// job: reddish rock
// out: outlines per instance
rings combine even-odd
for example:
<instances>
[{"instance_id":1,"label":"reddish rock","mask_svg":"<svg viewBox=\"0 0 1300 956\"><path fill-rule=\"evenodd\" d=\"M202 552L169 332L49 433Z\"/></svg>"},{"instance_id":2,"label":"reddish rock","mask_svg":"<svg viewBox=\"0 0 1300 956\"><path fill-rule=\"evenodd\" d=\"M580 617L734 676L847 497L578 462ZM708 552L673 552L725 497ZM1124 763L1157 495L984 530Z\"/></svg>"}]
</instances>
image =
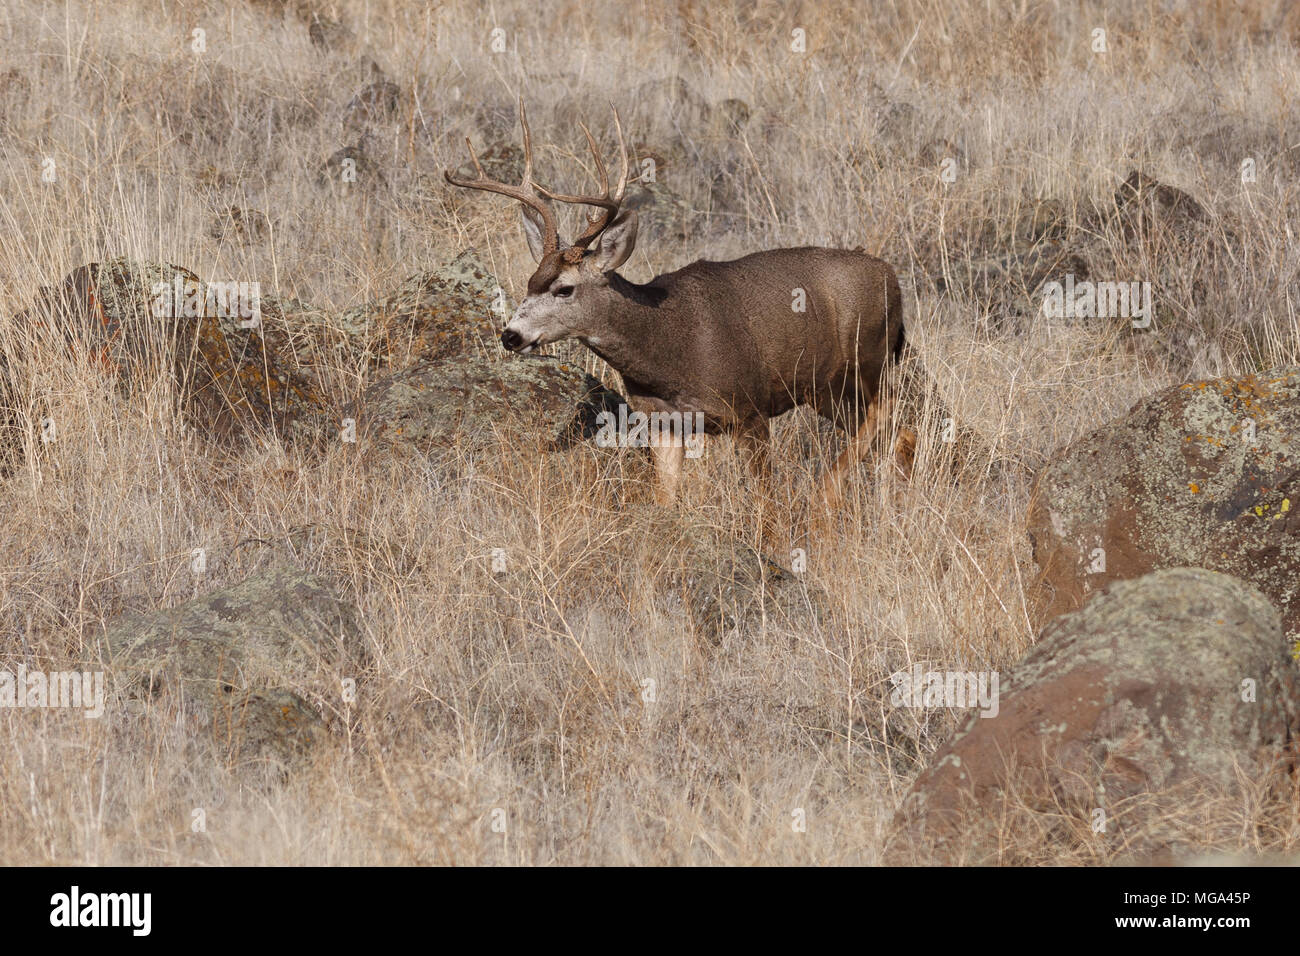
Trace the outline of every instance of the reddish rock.
<instances>
[{"instance_id":1,"label":"reddish rock","mask_svg":"<svg viewBox=\"0 0 1300 956\"><path fill-rule=\"evenodd\" d=\"M1258 587L1278 609L1291 641L1300 637L1300 368L1284 367L1253 375L1193 382L1161 390L1138 403L1128 414L1057 452L1037 477L1029 508L1028 531L1039 573L1030 591L1031 618L1036 627L1081 606L1089 595L1112 581L1134 578L1161 567L1196 566L1229 573Z\"/></svg>"},{"instance_id":2,"label":"reddish rock","mask_svg":"<svg viewBox=\"0 0 1300 956\"><path fill-rule=\"evenodd\" d=\"M936 858L948 862L1015 862L1022 831L1060 834L1060 839L1094 840L1097 851L1151 855L1193 847L1206 836L1200 820L1185 812L1195 801L1234 793L1241 779L1259 782L1272 770L1294 768L1300 736L1295 672L1276 612L1258 591L1231 577L1197 568L1158 570L1138 580L1114 583L1077 612L1057 618L1042 634L1035 648L1002 677L996 717L973 715L936 754L899 807L893 852L899 860Z\"/></svg>"}]
</instances>

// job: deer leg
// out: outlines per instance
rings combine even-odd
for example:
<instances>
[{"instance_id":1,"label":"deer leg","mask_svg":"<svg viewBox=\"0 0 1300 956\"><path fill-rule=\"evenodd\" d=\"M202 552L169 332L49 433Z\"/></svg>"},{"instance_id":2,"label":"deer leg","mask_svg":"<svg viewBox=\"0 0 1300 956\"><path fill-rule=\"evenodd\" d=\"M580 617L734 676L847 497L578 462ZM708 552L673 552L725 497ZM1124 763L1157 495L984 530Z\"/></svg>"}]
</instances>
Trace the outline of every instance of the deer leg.
<instances>
[{"instance_id":1,"label":"deer leg","mask_svg":"<svg viewBox=\"0 0 1300 956\"><path fill-rule=\"evenodd\" d=\"M664 442L651 442L650 448L655 468L657 490L656 497L659 505L670 505L676 500L686 448L680 443Z\"/></svg>"},{"instance_id":2,"label":"deer leg","mask_svg":"<svg viewBox=\"0 0 1300 956\"><path fill-rule=\"evenodd\" d=\"M918 438L917 434L911 427L901 427L894 448L895 463L904 479L910 481L914 463Z\"/></svg>"},{"instance_id":3,"label":"deer leg","mask_svg":"<svg viewBox=\"0 0 1300 956\"><path fill-rule=\"evenodd\" d=\"M823 480L822 490L823 498L830 510L836 510L843 505L844 482L846 475L870 454L874 442L883 424L889 420L892 403L879 391L868 405L865 417L858 429L850 438L848 444Z\"/></svg>"}]
</instances>

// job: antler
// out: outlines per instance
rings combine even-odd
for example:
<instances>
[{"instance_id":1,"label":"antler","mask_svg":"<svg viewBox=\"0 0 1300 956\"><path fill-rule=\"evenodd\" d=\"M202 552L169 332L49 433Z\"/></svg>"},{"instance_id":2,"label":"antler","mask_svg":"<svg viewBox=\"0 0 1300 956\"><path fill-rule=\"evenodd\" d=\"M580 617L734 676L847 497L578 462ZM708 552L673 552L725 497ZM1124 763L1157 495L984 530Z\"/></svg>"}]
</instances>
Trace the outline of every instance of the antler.
<instances>
[{"instance_id":1,"label":"antler","mask_svg":"<svg viewBox=\"0 0 1300 956\"><path fill-rule=\"evenodd\" d=\"M617 110L613 109L614 118L621 160L621 170L618 184L612 196L609 188L608 173L592 134L584 124L582 128L595 162L602 192L600 196L572 196L555 193L540 184L535 187L539 193L548 198L560 202L595 206L604 211L589 215L587 228L572 244L574 248L585 249L607 227L619 210L629 181L630 163Z\"/></svg>"},{"instance_id":2,"label":"antler","mask_svg":"<svg viewBox=\"0 0 1300 956\"><path fill-rule=\"evenodd\" d=\"M467 136L466 141L478 178L474 180L458 180L449 169L444 171L446 181L455 186L497 193L514 199L537 212L544 224L543 245L543 254L548 254L557 250L559 243L558 227L554 213L533 190L540 189L532 181L532 153L531 136L521 95L519 102L519 113L523 134L525 164L522 183L517 187L487 178Z\"/></svg>"}]
</instances>

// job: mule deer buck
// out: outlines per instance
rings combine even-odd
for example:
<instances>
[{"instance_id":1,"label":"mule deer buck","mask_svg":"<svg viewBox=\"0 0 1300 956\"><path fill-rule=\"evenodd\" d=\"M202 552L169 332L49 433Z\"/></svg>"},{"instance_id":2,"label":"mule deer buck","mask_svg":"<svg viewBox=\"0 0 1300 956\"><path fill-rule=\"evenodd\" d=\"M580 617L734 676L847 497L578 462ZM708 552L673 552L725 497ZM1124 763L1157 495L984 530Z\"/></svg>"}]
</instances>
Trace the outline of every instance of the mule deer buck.
<instances>
[{"instance_id":1,"label":"mule deer buck","mask_svg":"<svg viewBox=\"0 0 1300 956\"><path fill-rule=\"evenodd\" d=\"M616 272L629 259L638 236L636 210L620 208L629 182L630 162L617 112L614 116L622 167L614 189L592 134L583 125L600 183L600 195L564 195L534 183L531 135L522 101L519 106L525 160L522 181L517 187L487 178L468 139L477 179L461 179L446 170L445 179L454 186L501 194L521 203L529 249L539 265L527 283L527 293L500 337L504 348L526 355L549 343L575 338L620 372L633 408L644 413L703 413L706 435L729 431L760 481L768 476L769 419L805 403L851 433L848 445L824 480L824 494L833 507L842 501L843 475L867 455L878 432L890 419L890 397L880 388L886 365L899 359L904 347L901 296L895 272L886 262L859 251L804 247L758 252L727 263L701 260L638 285ZM685 451L683 441L652 443L662 501L675 498ZM567 246L563 245L549 200L595 207L583 232ZM909 471L915 436L903 433L895 450L904 472Z\"/></svg>"}]
</instances>

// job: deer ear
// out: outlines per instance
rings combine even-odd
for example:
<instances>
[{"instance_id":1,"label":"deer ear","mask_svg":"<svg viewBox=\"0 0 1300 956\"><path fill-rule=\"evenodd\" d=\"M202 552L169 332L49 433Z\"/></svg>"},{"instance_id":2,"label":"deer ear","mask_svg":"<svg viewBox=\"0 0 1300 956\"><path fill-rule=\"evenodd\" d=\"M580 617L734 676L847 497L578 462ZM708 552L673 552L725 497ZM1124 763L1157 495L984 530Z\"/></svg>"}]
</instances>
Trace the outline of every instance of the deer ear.
<instances>
[{"instance_id":1,"label":"deer ear","mask_svg":"<svg viewBox=\"0 0 1300 956\"><path fill-rule=\"evenodd\" d=\"M530 251L536 262L540 263L543 257L543 232L545 225L537 211L527 206L521 205L521 212L527 240Z\"/></svg>"},{"instance_id":2,"label":"deer ear","mask_svg":"<svg viewBox=\"0 0 1300 956\"><path fill-rule=\"evenodd\" d=\"M619 211L612 223L602 232L598 240L598 247L594 259L594 264L599 272L604 273L617 269L627 261L634 249L637 237L638 223L637 212L633 209Z\"/></svg>"}]
</instances>

